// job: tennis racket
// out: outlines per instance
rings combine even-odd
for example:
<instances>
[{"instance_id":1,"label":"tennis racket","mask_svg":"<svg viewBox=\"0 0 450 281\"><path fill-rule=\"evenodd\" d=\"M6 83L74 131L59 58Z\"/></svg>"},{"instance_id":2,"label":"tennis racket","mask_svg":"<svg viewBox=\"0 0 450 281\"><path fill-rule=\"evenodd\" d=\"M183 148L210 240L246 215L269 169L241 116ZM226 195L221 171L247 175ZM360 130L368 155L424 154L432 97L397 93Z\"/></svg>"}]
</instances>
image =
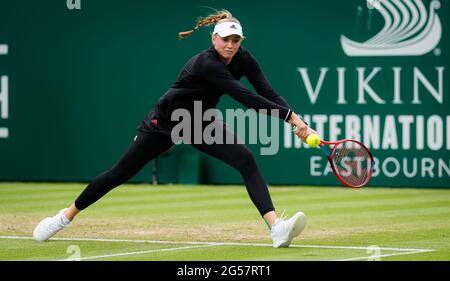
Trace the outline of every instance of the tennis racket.
<instances>
[{"instance_id":1,"label":"tennis racket","mask_svg":"<svg viewBox=\"0 0 450 281\"><path fill-rule=\"evenodd\" d=\"M374 162L372 154L368 148L365 145L358 141L350 139L343 139L345 140L333 141L325 141L321 140L319 146L326 156L335 175L343 184L351 188L360 188L368 184L372 176Z\"/></svg>"},{"instance_id":2,"label":"tennis racket","mask_svg":"<svg viewBox=\"0 0 450 281\"><path fill-rule=\"evenodd\" d=\"M371 151L362 143L358 141L350 139L343 139L345 140L331 141L327 141L321 140L319 146L327 158L329 162L333 172L337 179L341 181L345 185L351 188L360 188L368 184L372 176L374 161ZM292 131L296 131L297 127L293 125ZM304 120L303 122L308 125Z\"/></svg>"}]
</instances>

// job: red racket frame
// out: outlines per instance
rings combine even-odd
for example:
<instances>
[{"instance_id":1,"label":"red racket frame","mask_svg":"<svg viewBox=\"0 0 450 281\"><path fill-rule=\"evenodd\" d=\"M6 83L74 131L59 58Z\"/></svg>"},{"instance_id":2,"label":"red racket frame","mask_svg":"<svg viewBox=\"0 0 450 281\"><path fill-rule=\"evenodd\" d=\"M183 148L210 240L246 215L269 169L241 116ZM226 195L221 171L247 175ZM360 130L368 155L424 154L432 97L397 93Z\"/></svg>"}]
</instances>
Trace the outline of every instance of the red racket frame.
<instances>
[{"instance_id":1,"label":"red racket frame","mask_svg":"<svg viewBox=\"0 0 450 281\"><path fill-rule=\"evenodd\" d=\"M351 188L360 188L366 185L370 180L372 176L374 160L371 151L362 143L358 141L350 139L342 139L344 140L332 141L325 141L321 140L319 145L326 156L336 177L345 185ZM335 166L332 160L337 145L346 142L350 142L348 141L353 142L358 144L362 147L367 151L370 157L371 163L371 167L369 170L369 174L367 178L362 184L358 185L353 185L349 183L341 177L337 171ZM323 145L333 145L333 146L329 155L326 151L326 150L330 150L328 146L325 150Z\"/></svg>"}]
</instances>

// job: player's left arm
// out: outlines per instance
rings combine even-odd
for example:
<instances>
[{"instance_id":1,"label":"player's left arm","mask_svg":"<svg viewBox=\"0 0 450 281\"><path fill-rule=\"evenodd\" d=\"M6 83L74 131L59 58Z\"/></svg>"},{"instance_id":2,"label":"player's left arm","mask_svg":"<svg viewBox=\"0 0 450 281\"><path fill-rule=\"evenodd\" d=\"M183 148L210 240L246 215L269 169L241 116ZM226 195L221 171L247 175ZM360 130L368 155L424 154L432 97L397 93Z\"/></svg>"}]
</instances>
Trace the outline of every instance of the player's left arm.
<instances>
[{"instance_id":1,"label":"player's left arm","mask_svg":"<svg viewBox=\"0 0 450 281\"><path fill-rule=\"evenodd\" d=\"M246 76L248 80L256 90L258 94L277 104L290 109L292 113L288 121L291 125L295 126L295 133L302 141L306 142L306 138L311 134L317 134L317 132L311 128L309 126L303 119L292 110L290 106L283 97L274 90L267 78L263 72L259 64L255 58L251 53L247 51L245 59L246 59Z\"/></svg>"},{"instance_id":2,"label":"player's left arm","mask_svg":"<svg viewBox=\"0 0 450 281\"><path fill-rule=\"evenodd\" d=\"M292 113L292 110L276 103L260 95L256 95L253 93L231 74L225 64L214 58L210 58L202 64L202 67L198 74L215 87L226 93L232 98L248 108L251 108L257 111L264 109L269 111L267 114L277 117L285 121L289 120Z\"/></svg>"}]
</instances>

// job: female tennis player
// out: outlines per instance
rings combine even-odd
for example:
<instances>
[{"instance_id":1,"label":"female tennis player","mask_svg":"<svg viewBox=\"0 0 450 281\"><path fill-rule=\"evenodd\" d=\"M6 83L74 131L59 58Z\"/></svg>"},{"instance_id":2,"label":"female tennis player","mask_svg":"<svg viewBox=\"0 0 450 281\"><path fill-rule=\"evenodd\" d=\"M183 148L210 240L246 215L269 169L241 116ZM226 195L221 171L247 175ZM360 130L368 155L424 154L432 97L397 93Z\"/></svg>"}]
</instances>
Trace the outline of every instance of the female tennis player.
<instances>
[{"instance_id":1,"label":"female tennis player","mask_svg":"<svg viewBox=\"0 0 450 281\"><path fill-rule=\"evenodd\" d=\"M138 134L119 161L112 168L95 178L84 190L69 208L63 209L55 216L46 218L37 225L33 234L34 240L43 241L47 240L70 223L78 213L88 207L114 188L126 182L141 170L148 162L174 145L170 134L176 124L170 116L177 109L185 109L194 114L194 102L202 102L202 110L215 108L221 96L225 93L248 108L273 112L280 118L297 127L295 134L304 142L308 135L314 132L298 115L294 113L286 101L272 88L251 52L240 46L244 37L240 23L226 9L199 20L194 29L186 32L180 32L180 38L187 37L203 26L215 24L212 36L212 46L191 58L185 65L176 81L160 99L153 109L138 127ZM235 142L218 144L192 143L195 148L230 165L242 175L250 198L269 227L274 247L288 247L293 239L301 234L306 224L306 216L301 212L297 212L291 219L278 218L266 184L249 149L244 144L239 144L235 135L222 124L223 138L227 140L231 138ZM254 94L239 81L245 75L258 94Z\"/></svg>"}]
</instances>

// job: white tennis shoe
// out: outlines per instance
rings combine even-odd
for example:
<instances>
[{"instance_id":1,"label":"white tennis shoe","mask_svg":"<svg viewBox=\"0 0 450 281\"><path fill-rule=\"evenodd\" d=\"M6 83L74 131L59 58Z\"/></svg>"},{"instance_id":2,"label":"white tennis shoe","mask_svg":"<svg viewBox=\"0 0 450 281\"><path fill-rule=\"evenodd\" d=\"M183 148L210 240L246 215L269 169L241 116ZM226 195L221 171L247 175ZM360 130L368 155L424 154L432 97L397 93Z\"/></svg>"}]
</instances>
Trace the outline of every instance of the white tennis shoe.
<instances>
[{"instance_id":1,"label":"white tennis shoe","mask_svg":"<svg viewBox=\"0 0 450 281\"><path fill-rule=\"evenodd\" d=\"M271 234L274 248L289 247L293 239L298 236L302 233L306 225L307 220L305 215L301 212L297 212L293 217L287 220L282 219L277 219L275 223L271 226Z\"/></svg>"},{"instance_id":2,"label":"white tennis shoe","mask_svg":"<svg viewBox=\"0 0 450 281\"><path fill-rule=\"evenodd\" d=\"M33 238L37 241L45 241L53 236L59 231L68 225L70 221L64 214L67 208L62 210L56 215L52 217L48 217L44 219L38 224L34 230L33 234Z\"/></svg>"}]
</instances>

